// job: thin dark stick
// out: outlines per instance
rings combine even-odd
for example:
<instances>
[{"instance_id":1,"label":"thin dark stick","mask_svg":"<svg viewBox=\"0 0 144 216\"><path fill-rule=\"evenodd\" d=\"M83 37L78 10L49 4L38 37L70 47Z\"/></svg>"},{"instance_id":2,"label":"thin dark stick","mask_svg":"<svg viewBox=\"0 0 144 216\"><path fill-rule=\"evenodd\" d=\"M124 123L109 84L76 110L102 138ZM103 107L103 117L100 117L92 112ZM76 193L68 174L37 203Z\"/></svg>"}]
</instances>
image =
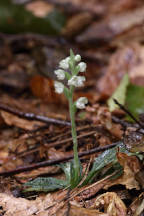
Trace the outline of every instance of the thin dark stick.
<instances>
[{"instance_id":1,"label":"thin dark stick","mask_svg":"<svg viewBox=\"0 0 144 216\"><path fill-rule=\"evenodd\" d=\"M121 124L124 128L131 127L133 126L134 128L134 125L130 123L116 117L117 116L113 116L111 117L113 122L116 123Z\"/></svg>"},{"instance_id":2,"label":"thin dark stick","mask_svg":"<svg viewBox=\"0 0 144 216\"><path fill-rule=\"evenodd\" d=\"M131 127L138 129L136 130L138 131L143 134L144 134L144 129L139 127L139 125L137 124L133 124L125 121L116 117L117 116L112 116L112 121L115 123L121 124L124 128Z\"/></svg>"},{"instance_id":3,"label":"thin dark stick","mask_svg":"<svg viewBox=\"0 0 144 216\"><path fill-rule=\"evenodd\" d=\"M46 123L50 123L64 125L69 126L72 124L69 122L65 121L52 118L47 117L45 116L37 115L33 113L25 113L16 109L9 107L3 104L0 104L0 110L2 110L6 112L10 113L24 119L30 120L34 120Z\"/></svg>"},{"instance_id":4,"label":"thin dark stick","mask_svg":"<svg viewBox=\"0 0 144 216\"><path fill-rule=\"evenodd\" d=\"M42 167L44 167L58 164L59 163L67 161L71 159L73 159L73 154L71 154L71 155L63 157L59 159L45 161L34 164L21 167L11 170L7 171L0 172L0 176L8 176L18 174L23 172L28 171ZM104 147L99 147L86 151L81 152L77 155L80 157L81 157L92 154L94 153L103 151L111 148L114 147L119 144L118 142L116 143L114 143L110 145L102 146Z\"/></svg>"},{"instance_id":5,"label":"thin dark stick","mask_svg":"<svg viewBox=\"0 0 144 216\"><path fill-rule=\"evenodd\" d=\"M67 209L66 216L69 216L70 214L70 204L69 200L70 196L71 188L69 188L67 194L66 198L67 202Z\"/></svg>"},{"instance_id":6,"label":"thin dark stick","mask_svg":"<svg viewBox=\"0 0 144 216\"><path fill-rule=\"evenodd\" d=\"M133 115L129 110L128 110L121 104L115 99L113 99L116 104L126 113L138 124L141 128L144 128L144 125L139 122Z\"/></svg>"}]
</instances>

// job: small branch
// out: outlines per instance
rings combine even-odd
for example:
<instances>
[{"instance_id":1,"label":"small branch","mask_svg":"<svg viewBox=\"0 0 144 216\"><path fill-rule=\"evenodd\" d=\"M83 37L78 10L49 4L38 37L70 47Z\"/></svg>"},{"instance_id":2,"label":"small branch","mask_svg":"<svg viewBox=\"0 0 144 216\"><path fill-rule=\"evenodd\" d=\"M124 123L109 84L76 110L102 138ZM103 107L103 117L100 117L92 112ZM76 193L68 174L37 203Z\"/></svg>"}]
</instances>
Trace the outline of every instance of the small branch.
<instances>
[{"instance_id":1,"label":"small branch","mask_svg":"<svg viewBox=\"0 0 144 216\"><path fill-rule=\"evenodd\" d=\"M46 123L50 123L69 126L72 124L69 122L65 121L52 118L47 117L45 116L37 115L33 113L25 113L16 109L9 107L3 104L0 104L0 110L2 110L6 112L10 113L24 119L30 120L34 120Z\"/></svg>"},{"instance_id":2,"label":"small branch","mask_svg":"<svg viewBox=\"0 0 144 216\"><path fill-rule=\"evenodd\" d=\"M65 143L70 142L74 141L73 140L73 139L71 136L70 138L64 139L60 141L58 141L51 143L47 143L43 145L47 147L49 148L52 147L60 146ZM87 132L78 136L77 135L77 139L79 139L92 135L96 133L95 131L90 131L88 132Z\"/></svg>"},{"instance_id":3,"label":"small branch","mask_svg":"<svg viewBox=\"0 0 144 216\"><path fill-rule=\"evenodd\" d=\"M115 123L119 124L123 127L126 128L134 125L132 125L132 124L123 120L116 117L117 116L112 116L112 121Z\"/></svg>"},{"instance_id":4,"label":"small branch","mask_svg":"<svg viewBox=\"0 0 144 216\"><path fill-rule=\"evenodd\" d=\"M144 129L144 125L142 124L141 123L141 122L136 119L130 111L126 109L126 108L115 99L113 99L116 104L126 113L137 123L140 127Z\"/></svg>"},{"instance_id":5,"label":"small branch","mask_svg":"<svg viewBox=\"0 0 144 216\"><path fill-rule=\"evenodd\" d=\"M7 171L4 171L0 173L0 176L8 176L18 174L23 172L28 171L42 167L50 166L67 161L71 159L73 159L73 154L70 155L65 157L59 158L61 159L51 160L45 161L34 164L21 167L11 170ZM81 157L89 155L94 153L103 151L111 148L114 147L120 143L113 143L115 144L107 145L102 147L98 147L87 151L85 151L78 153L78 156Z\"/></svg>"}]
</instances>

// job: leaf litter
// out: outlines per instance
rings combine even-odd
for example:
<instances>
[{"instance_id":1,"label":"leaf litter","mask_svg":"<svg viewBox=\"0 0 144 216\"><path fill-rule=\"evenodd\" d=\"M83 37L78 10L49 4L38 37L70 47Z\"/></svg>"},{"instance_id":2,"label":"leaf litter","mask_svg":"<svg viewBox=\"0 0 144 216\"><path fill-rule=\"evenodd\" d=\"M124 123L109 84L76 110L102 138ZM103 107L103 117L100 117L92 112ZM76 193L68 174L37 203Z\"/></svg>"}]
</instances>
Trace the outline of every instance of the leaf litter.
<instances>
[{"instance_id":1,"label":"leaf litter","mask_svg":"<svg viewBox=\"0 0 144 216\"><path fill-rule=\"evenodd\" d=\"M108 98L115 96L118 102L127 108L142 124L143 104L143 38L142 30L143 18L143 2L134 0L118 1L109 0L102 2L93 0L88 2L67 0L67 1L55 1L51 3L40 1L41 8L34 3L26 4L25 9L30 9L35 16L43 16L57 8L66 18L66 25L59 23L58 32L60 39L48 36L32 34L25 35L22 30L20 35L7 35L1 34L0 82L1 104L25 114L32 113L64 122L69 122L67 102L64 97L60 97L54 92L53 83L53 72L59 60L66 56L70 47L79 52L88 64L86 86L75 93L74 97L86 96L90 100L85 113L79 112L77 116L77 128L79 147L79 152L88 151L94 148L100 148L117 142L115 147L88 155L84 155L81 159L85 176L78 187L69 191L68 187L64 190L67 181L69 182L69 171L64 170L67 175L66 179L59 166L48 166L30 170L13 175L1 176L0 206L2 215L45 215L115 215L140 215L144 212L143 205L143 129L134 123L128 123L125 119L126 114L118 109L110 112L106 102ZM47 161L59 159L72 154L72 142L69 125L26 119L8 111L0 110L0 166L0 172L15 170L19 167L26 167ZM33 184L34 181L37 192L23 192L23 184ZM128 74L129 80L128 84L123 82L124 74ZM41 192L59 188L59 186L63 188L54 192ZM121 151L120 143L124 146L124 151ZM36 33L42 33L38 28ZM121 196L121 191L127 198ZM49 178L49 183L44 181ZM118 120L115 123L113 117ZM40 182L36 182L37 176ZM53 27L57 28L54 22ZM54 179L59 179L57 183Z\"/></svg>"}]
</instances>

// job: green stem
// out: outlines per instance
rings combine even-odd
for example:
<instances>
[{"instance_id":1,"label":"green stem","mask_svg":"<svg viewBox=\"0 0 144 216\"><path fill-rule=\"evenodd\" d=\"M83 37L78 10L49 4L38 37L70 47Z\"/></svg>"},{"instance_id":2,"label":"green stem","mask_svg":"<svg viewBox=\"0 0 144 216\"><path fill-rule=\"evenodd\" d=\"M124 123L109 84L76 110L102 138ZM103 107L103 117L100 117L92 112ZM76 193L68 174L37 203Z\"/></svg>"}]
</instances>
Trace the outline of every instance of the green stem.
<instances>
[{"instance_id":1,"label":"green stem","mask_svg":"<svg viewBox=\"0 0 144 216\"><path fill-rule=\"evenodd\" d=\"M77 135L76 129L75 118L75 111L73 105L73 99L72 94L73 96L73 91L71 91L71 97L69 99L69 108L70 112L71 126L71 130L73 142L74 159L74 163L76 174L77 177L79 175L80 167L78 154L78 150Z\"/></svg>"}]
</instances>

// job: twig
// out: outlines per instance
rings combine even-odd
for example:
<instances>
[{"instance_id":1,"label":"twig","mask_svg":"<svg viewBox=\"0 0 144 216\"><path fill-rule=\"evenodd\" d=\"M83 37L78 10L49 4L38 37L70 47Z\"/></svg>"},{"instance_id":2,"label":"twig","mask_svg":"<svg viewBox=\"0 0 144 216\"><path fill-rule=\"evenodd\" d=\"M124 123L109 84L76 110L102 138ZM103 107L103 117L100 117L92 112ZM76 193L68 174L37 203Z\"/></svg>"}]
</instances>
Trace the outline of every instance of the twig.
<instances>
[{"instance_id":1,"label":"twig","mask_svg":"<svg viewBox=\"0 0 144 216\"><path fill-rule=\"evenodd\" d=\"M71 188L69 188L67 194L66 198L67 202L67 209L66 216L69 216L70 214L70 204L69 200L70 196Z\"/></svg>"},{"instance_id":2,"label":"twig","mask_svg":"<svg viewBox=\"0 0 144 216\"><path fill-rule=\"evenodd\" d=\"M137 123L140 127L144 129L144 125L142 124L141 123L141 122L136 119L130 111L126 109L126 108L115 99L113 99L116 104L126 113Z\"/></svg>"},{"instance_id":3,"label":"twig","mask_svg":"<svg viewBox=\"0 0 144 216\"><path fill-rule=\"evenodd\" d=\"M134 126L132 124L123 120L116 117L117 116L112 116L112 120L115 124L116 123L120 124L125 128L132 126Z\"/></svg>"},{"instance_id":4,"label":"twig","mask_svg":"<svg viewBox=\"0 0 144 216\"><path fill-rule=\"evenodd\" d=\"M44 144L44 146L49 147L47 148L59 146L65 143L69 142L73 140L71 136L70 138L64 139L60 141L52 142L54 143L48 143ZM77 140L78 139L92 135L96 133L96 131L90 131L88 132L77 136Z\"/></svg>"},{"instance_id":5,"label":"twig","mask_svg":"<svg viewBox=\"0 0 144 216\"><path fill-rule=\"evenodd\" d=\"M44 45L50 46L52 47L59 46L67 43L66 42L64 39L62 41L61 38L56 37L52 37L40 34L27 33L19 34L10 34L0 33L0 38L7 41L9 43L11 43L22 40L26 41L29 40L33 40L39 42L40 42Z\"/></svg>"},{"instance_id":6,"label":"twig","mask_svg":"<svg viewBox=\"0 0 144 216\"><path fill-rule=\"evenodd\" d=\"M0 176L8 176L18 174L23 172L28 171L42 167L44 167L58 164L59 163L67 161L71 159L73 159L73 154L71 154L71 155L63 157L58 159L45 161L34 164L21 167L11 170L7 171L0 172ZM115 143L101 147L99 147L86 151L81 152L77 155L80 157L81 157L92 154L94 153L103 151L111 148L114 147L120 143L117 143L119 142Z\"/></svg>"},{"instance_id":7,"label":"twig","mask_svg":"<svg viewBox=\"0 0 144 216\"><path fill-rule=\"evenodd\" d=\"M136 130L143 134L144 134L144 129L139 127L139 125L137 124L133 124L125 121L116 117L117 116L112 116L112 121L115 123L121 124L124 128L131 127L137 128L136 129Z\"/></svg>"},{"instance_id":8,"label":"twig","mask_svg":"<svg viewBox=\"0 0 144 216\"><path fill-rule=\"evenodd\" d=\"M47 117L45 116L37 115L33 113L25 113L16 109L9 107L3 104L0 104L0 110L2 110L6 112L10 113L24 119L30 120L34 120L46 123L50 123L64 125L69 126L72 124L69 122L65 121L52 118Z\"/></svg>"}]
</instances>

